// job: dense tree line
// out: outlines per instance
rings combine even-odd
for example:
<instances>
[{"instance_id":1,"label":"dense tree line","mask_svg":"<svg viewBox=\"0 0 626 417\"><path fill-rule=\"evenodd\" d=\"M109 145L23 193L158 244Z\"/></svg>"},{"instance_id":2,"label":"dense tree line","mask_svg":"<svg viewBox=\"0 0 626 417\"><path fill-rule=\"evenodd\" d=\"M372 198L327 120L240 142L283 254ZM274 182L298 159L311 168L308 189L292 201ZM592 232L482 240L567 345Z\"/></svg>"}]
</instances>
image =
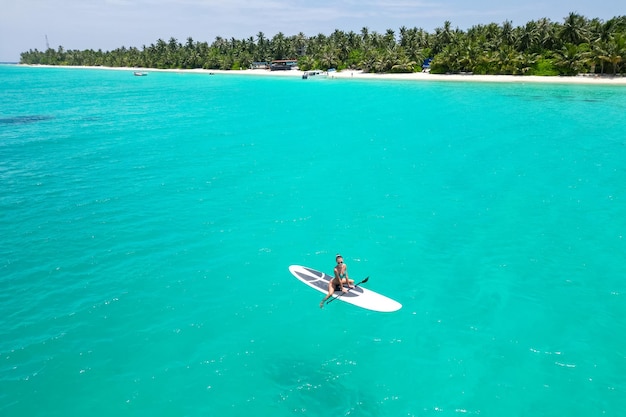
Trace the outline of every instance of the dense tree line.
<instances>
[{"instance_id":1,"label":"dense tree line","mask_svg":"<svg viewBox=\"0 0 626 417\"><path fill-rule=\"evenodd\" d=\"M173 38L166 42L160 39L155 43L140 49L123 47L109 51L51 49L42 52L35 49L21 54L21 63L26 64L138 67L166 69L232 69L249 68L253 62L267 62L278 59L297 59L300 69L307 70L315 68L361 69L367 72L416 72L422 70L422 64L426 58L432 58L431 73L456 73L534 75L574 75L582 73L611 74L626 74L626 16L615 17L607 21L587 18L577 13L570 13L561 24L545 18L514 27L510 21L499 24L476 25L465 31L451 27L449 20L430 33L418 28L401 27L398 34L389 28L384 34L371 31L365 26L359 33L336 30L331 34L308 37L301 33L290 37L280 33L268 39L261 31L254 37L239 40L217 37L213 43L198 42L189 37L184 44Z\"/></svg>"}]
</instances>

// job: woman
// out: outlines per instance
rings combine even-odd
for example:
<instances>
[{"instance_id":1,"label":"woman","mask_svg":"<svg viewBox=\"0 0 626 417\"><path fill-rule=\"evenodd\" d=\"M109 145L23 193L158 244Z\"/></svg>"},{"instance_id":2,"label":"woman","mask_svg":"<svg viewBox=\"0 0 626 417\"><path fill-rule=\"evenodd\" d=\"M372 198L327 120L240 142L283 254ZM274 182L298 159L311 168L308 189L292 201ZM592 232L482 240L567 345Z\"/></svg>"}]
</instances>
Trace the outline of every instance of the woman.
<instances>
[{"instance_id":1,"label":"woman","mask_svg":"<svg viewBox=\"0 0 626 417\"><path fill-rule=\"evenodd\" d=\"M328 293L320 303L320 308L323 308L325 302L334 294L335 290L340 290L345 294L348 290L344 289L344 284L348 286L349 288L353 288L354 281L348 277L347 265L343 261L343 256L337 253L336 258L337 264L334 269L334 278L329 281L328 288Z\"/></svg>"}]
</instances>

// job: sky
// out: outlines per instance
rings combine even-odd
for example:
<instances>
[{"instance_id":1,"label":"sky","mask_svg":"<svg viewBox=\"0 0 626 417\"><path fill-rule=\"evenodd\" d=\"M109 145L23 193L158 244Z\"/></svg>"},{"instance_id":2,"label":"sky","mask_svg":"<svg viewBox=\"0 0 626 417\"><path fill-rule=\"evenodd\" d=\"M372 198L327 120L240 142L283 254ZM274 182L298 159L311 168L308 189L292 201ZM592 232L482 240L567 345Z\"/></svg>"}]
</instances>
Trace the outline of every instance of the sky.
<instances>
[{"instance_id":1,"label":"sky","mask_svg":"<svg viewBox=\"0 0 626 417\"><path fill-rule=\"evenodd\" d=\"M301 32L308 36L320 34L330 35L335 29L358 32L366 26L371 32L385 33L388 28L397 33L401 26L422 28L430 33L450 20L453 28L466 29L476 24L501 23L509 19L515 27L545 17L560 23L571 12L576 12L588 18L608 19L626 14L626 3L622 0L593 1L589 0L436 0L0 0L0 62L18 62L21 53L32 49L45 50L48 43L51 48L111 50L124 46L141 48L162 39L167 42L172 37L184 44L189 36L195 41L212 43L216 37L243 39L256 36L261 31L268 39L280 32L287 36L295 35Z\"/></svg>"}]
</instances>

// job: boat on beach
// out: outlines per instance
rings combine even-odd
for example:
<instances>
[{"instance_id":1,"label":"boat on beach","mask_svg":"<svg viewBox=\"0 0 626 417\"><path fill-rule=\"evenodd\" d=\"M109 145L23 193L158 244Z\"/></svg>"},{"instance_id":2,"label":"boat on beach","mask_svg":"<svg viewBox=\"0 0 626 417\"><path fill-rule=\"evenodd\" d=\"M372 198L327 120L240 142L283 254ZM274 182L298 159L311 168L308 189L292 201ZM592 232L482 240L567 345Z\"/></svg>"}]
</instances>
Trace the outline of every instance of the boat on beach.
<instances>
[{"instance_id":1,"label":"boat on beach","mask_svg":"<svg viewBox=\"0 0 626 417\"><path fill-rule=\"evenodd\" d=\"M307 79L311 77L319 78L323 78L328 76L328 73L324 71L320 70L312 70L308 71L305 71L302 76L303 79Z\"/></svg>"}]
</instances>

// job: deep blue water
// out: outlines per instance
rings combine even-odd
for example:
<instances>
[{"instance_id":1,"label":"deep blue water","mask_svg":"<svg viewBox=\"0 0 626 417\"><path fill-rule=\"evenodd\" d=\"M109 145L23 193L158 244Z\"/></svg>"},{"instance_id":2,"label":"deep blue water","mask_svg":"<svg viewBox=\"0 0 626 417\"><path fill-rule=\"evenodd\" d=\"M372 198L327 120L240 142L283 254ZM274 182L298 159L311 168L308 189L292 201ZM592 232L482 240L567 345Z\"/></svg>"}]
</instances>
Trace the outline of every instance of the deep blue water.
<instances>
[{"instance_id":1,"label":"deep blue water","mask_svg":"<svg viewBox=\"0 0 626 417\"><path fill-rule=\"evenodd\" d=\"M626 88L620 87L543 84L487 84L291 78L151 72L148 77L134 77L130 71L0 66L0 413L4 416L295 416L621 416L626 408L626 186ZM320 294L294 280L287 267L298 263L331 272L337 252L343 253L352 278L370 277L367 287L400 301L404 308L393 314L374 313L338 302L319 310Z\"/></svg>"}]
</instances>

